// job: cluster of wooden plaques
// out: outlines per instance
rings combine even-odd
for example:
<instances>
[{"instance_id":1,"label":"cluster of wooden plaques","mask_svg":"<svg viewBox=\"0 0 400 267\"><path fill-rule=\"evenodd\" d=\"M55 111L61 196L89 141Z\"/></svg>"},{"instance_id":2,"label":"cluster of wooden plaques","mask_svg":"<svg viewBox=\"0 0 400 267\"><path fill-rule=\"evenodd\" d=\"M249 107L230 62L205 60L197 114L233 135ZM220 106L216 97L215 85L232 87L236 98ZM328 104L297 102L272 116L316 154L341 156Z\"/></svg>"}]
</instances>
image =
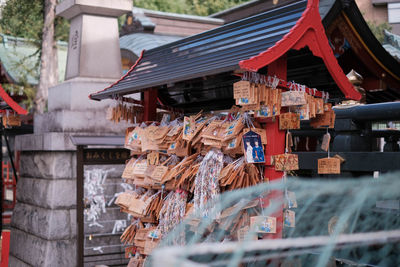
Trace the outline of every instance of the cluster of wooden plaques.
<instances>
[{"instance_id":1,"label":"cluster of wooden plaques","mask_svg":"<svg viewBox=\"0 0 400 267\"><path fill-rule=\"evenodd\" d=\"M135 191L128 191L119 195L116 203L120 206L122 212L129 213L138 223L129 227L120 239L128 245L127 252L131 254L142 255L131 260L140 265L144 258L166 233L159 230L161 209L167 204L161 196L182 190L188 195L185 214L190 214L192 209L190 201L193 201L196 175L199 173L201 164L204 157L209 151L217 149L232 160L225 161L217 179L219 192L223 192L251 186L268 181L263 176L261 165L247 163L244 154L243 136L255 135L259 137L259 142L253 144L255 149L260 146L262 152L267 141L265 132L257 122L252 122L251 129L246 123L238 109L233 108L229 118L224 115L217 116L200 114L184 117L183 121L176 121L162 124L155 122L130 128L126 132L125 145L131 152L131 158L127 163L122 177L126 183L134 185ZM234 239L239 239L240 234L250 227L251 222L250 218L260 213L260 206L252 206L243 209L239 216L230 224L226 224L222 216L215 221L213 226L226 227ZM273 233L277 227L269 218L268 226L262 233L268 232ZM157 230L158 239L148 237L143 238L144 229L154 229L148 233L154 236L153 232ZM197 220L192 220L191 225L196 231Z\"/></svg>"},{"instance_id":2,"label":"cluster of wooden plaques","mask_svg":"<svg viewBox=\"0 0 400 267\"><path fill-rule=\"evenodd\" d=\"M21 126L21 117L19 115L15 114L10 114L2 117L3 125L5 127L14 127Z\"/></svg>"},{"instance_id":3,"label":"cluster of wooden plaques","mask_svg":"<svg viewBox=\"0 0 400 267\"><path fill-rule=\"evenodd\" d=\"M315 128L334 128L335 114L332 109L332 105L324 102L323 98L316 98L302 91L288 91L284 92L280 89L269 88L264 84L258 84L247 81L239 81L234 84L233 91L234 96L237 105L241 105L243 109L254 111L254 116L260 118L264 118L280 116L280 130L295 129L300 129L300 120L310 120L310 125Z\"/></svg>"},{"instance_id":4,"label":"cluster of wooden plaques","mask_svg":"<svg viewBox=\"0 0 400 267\"><path fill-rule=\"evenodd\" d=\"M316 98L303 91L283 91L279 89L270 88L264 84L253 83L248 81L239 81L234 84L233 89L233 94L237 104L242 106L243 109L253 111L255 117L272 117L279 116L279 126L280 130L289 130L300 129L300 121L307 120L313 128L334 128L335 118L335 113L332 109L332 104L324 102L323 98ZM289 171L298 170L298 155L286 153L274 156L275 169L281 171ZM318 160L318 172L321 174L340 174L340 163L336 159L328 158ZM321 148L328 152L330 136L325 135ZM285 147L290 150L291 145ZM286 141L291 143L291 140Z\"/></svg>"},{"instance_id":5,"label":"cluster of wooden plaques","mask_svg":"<svg viewBox=\"0 0 400 267\"><path fill-rule=\"evenodd\" d=\"M144 110L142 106L136 105L131 105L120 103L116 105L116 106L108 108L106 116L106 119L117 123L121 121L126 121L132 123L141 122L143 119Z\"/></svg>"}]
</instances>

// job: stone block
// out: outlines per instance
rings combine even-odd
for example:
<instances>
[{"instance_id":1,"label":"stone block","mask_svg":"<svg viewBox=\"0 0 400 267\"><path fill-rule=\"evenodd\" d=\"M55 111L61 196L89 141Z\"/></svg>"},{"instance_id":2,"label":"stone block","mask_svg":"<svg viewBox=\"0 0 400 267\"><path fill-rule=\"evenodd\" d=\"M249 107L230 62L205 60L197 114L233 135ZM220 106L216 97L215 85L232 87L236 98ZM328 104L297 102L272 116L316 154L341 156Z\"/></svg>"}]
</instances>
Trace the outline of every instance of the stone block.
<instances>
[{"instance_id":1,"label":"stone block","mask_svg":"<svg viewBox=\"0 0 400 267\"><path fill-rule=\"evenodd\" d=\"M10 250L10 255L11 255L23 261L32 266L45 266L45 261L47 246L47 241L17 229L11 229Z\"/></svg>"},{"instance_id":2,"label":"stone block","mask_svg":"<svg viewBox=\"0 0 400 267\"><path fill-rule=\"evenodd\" d=\"M68 209L76 207L76 180L67 179L59 179L55 180L41 179L30 178L20 177L17 187L17 193L16 195L19 202L30 204L44 208L59 209Z\"/></svg>"},{"instance_id":3,"label":"stone block","mask_svg":"<svg viewBox=\"0 0 400 267\"><path fill-rule=\"evenodd\" d=\"M31 266L52 267L56 266L59 267L67 267L76 266L76 242L73 240L65 240L49 241L17 229L13 228L11 232L10 251L10 255L26 263Z\"/></svg>"},{"instance_id":4,"label":"stone block","mask_svg":"<svg viewBox=\"0 0 400 267\"><path fill-rule=\"evenodd\" d=\"M71 234L71 238L76 238L77 234L77 219L76 215L77 213L76 209L71 209L70 211L69 209L70 217L70 226Z\"/></svg>"},{"instance_id":5,"label":"stone block","mask_svg":"<svg viewBox=\"0 0 400 267\"><path fill-rule=\"evenodd\" d=\"M70 19L82 13L99 15L111 17L118 17L132 10L132 1L128 0L65 0L56 6L56 14L65 18Z\"/></svg>"},{"instance_id":6,"label":"stone block","mask_svg":"<svg viewBox=\"0 0 400 267\"><path fill-rule=\"evenodd\" d=\"M57 178L71 179L76 176L76 166L73 161L76 157L76 153L65 151L61 151L57 152L22 152L20 159L20 176L25 177L31 177L49 179L59 179Z\"/></svg>"},{"instance_id":7,"label":"stone block","mask_svg":"<svg viewBox=\"0 0 400 267\"><path fill-rule=\"evenodd\" d=\"M48 240L67 239L71 238L71 232L70 215L69 210L54 210L46 209L30 205L29 204L17 203L14 209L12 219L12 227L19 229L34 235L41 238Z\"/></svg>"},{"instance_id":8,"label":"stone block","mask_svg":"<svg viewBox=\"0 0 400 267\"><path fill-rule=\"evenodd\" d=\"M48 132L55 132L74 133L96 135L114 134L115 135L124 135L126 129L130 124L124 121L117 124L112 123L106 119L106 114L107 110L104 108L100 110L88 110L84 111L68 110L58 110L47 113L35 115L34 134L42 134Z\"/></svg>"},{"instance_id":9,"label":"stone block","mask_svg":"<svg viewBox=\"0 0 400 267\"><path fill-rule=\"evenodd\" d=\"M62 267L67 267L76 266L77 255L76 254L76 247L77 245L76 240L59 240L57 241L48 242L48 248L46 256L46 267L55 267L53 266Z\"/></svg>"},{"instance_id":10,"label":"stone block","mask_svg":"<svg viewBox=\"0 0 400 267\"><path fill-rule=\"evenodd\" d=\"M90 94L101 90L107 87L111 84L115 82L115 79L87 78L75 78L66 81L50 88L49 89L48 108L49 112L60 110L76 110L74 111L101 110L107 108L114 100L94 101L89 99Z\"/></svg>"},{"instance_id":11,"label":"stone block","mask_svg":"<svg viewBox=\"0 0 400 267\"><path fill-rule=\"evenodd\" d=\"M49 133L36 134L22 135L16 136L15 143L15 150L20 151L75 151L76 147L72 143L70 138L70 134L66 133L61 133L51 132L53 133L47 132Z\"/></svg>"},{"instance_id":12,"label":"stone block","mask_svg":"<svg viewBox=\"0 0 400 267\"><path fill-rule=\"evenodd\" d=\"M15 257L11 255L9 255L9 266L12 267L30 267L32 266L28 264Z\"/></svg>"}]
</instances>

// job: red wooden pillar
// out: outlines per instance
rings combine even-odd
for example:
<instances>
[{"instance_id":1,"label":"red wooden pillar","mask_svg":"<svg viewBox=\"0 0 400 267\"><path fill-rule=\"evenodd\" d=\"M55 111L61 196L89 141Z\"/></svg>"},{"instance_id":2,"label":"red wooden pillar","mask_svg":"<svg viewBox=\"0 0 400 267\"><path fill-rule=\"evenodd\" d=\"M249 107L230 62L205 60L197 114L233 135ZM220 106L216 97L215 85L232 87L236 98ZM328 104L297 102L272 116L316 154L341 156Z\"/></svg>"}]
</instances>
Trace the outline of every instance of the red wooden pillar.
<instances>
[{"instance_id":1,"label":"red wooden pillar","mask_svg":"<svg viewBox=\"0 0 400 267\"><path fill-rule=\"evenodd\" d=\"M10 239L10 231L8 230L3 230L1 234L2 238L1 241L2 245L1 252L1 262L0 267L8 267L9 265L9 257Z\"/></svg>"},{"instance_id":2,"label":"red wooden pillar","mask_svg":"<svg viewBox=\"0 0 400 267\"><path fill-rule=\"evenodd\" d=\"M157 108L157 89L155 89L151 88L151 89L144 91L144 117L144 121L155 121L157 117L157 112L156 114Z\"/></svg>"},{"instance_id":3,"label":"red wooden pillar","mask_svg":"<svg viewBox=\"0 0 400 267\"><path fill-rule=\"evenodd\" d=\"M266 123L266 133L268 142L266 146L265 154L266 163L264 176L272 182L276 180L280 180L283 176L283 172L274 170L276 169L272 164L271 157L278 154L283 154L285 149L285 131L279 130L279 122L277 117L275 119ZM267 234L263 237L267 239L269 238L274 239L282 238L283 218L283 192L279 190L272 190L268 196L264 199L263 204L265 208L272 204L278 207L271 217L277 217L277 234ZM268 65L268 75L272 77L276 74L276 77L287 81L287 63L286 54L277 60Z\"/></svg>"}]
</instances>

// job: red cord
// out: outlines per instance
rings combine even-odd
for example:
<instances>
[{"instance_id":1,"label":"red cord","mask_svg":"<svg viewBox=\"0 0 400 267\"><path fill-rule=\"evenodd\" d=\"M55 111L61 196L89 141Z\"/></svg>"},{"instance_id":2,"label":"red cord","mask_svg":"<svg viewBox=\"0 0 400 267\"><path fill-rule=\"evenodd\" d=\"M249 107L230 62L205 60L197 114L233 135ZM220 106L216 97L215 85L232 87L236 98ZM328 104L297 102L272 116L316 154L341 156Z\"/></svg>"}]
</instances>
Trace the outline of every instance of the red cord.
<instances>
[{"instance_id":1,"label":"red cord","mask_svg":"<svg viewBox=\"0 0 400 267\"><path fill-rule=\"evenodd\" d=\"M27 110L24 109L10 97L0 84L0 96L15 112L20 115L24 115L28 114Z\"/></svg>"}]
</instances>

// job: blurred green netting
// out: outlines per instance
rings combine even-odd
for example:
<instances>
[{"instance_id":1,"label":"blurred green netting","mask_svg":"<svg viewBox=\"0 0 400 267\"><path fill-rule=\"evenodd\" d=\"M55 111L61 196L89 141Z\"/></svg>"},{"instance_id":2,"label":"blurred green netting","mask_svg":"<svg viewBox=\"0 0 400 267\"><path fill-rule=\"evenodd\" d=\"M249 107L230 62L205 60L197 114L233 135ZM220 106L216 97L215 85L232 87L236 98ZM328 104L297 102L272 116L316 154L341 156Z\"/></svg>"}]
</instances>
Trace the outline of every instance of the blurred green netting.
<instances>
[{"instance_id":1,"label":"blurred green netting","mask_svg":"<svg viewBox=\"0 0 400 267\"><path fill-rule=\"evenodd\" d=\"M163 239L159 247L146 262L147 266L218 266L279 266L342 266L400 266L400 174L386 174L377 179L369 178L322 180L309 180L289 177L282 182L263 184L250 188L224 193L211 204L209 216L200 218L193 215L189 216ZM237 242L237 224L247 212L250 216L273 216L278 211L282 211L282 202L286 203L284 210L295 211L295 227L283 227L283 240L255 240L272 234L257 234L253 227ZM268 194L280 192L284 200L276 199L261 209L260 200ZM243 210L247 206L251 208Z\"/></svg>"}]
</instances>

